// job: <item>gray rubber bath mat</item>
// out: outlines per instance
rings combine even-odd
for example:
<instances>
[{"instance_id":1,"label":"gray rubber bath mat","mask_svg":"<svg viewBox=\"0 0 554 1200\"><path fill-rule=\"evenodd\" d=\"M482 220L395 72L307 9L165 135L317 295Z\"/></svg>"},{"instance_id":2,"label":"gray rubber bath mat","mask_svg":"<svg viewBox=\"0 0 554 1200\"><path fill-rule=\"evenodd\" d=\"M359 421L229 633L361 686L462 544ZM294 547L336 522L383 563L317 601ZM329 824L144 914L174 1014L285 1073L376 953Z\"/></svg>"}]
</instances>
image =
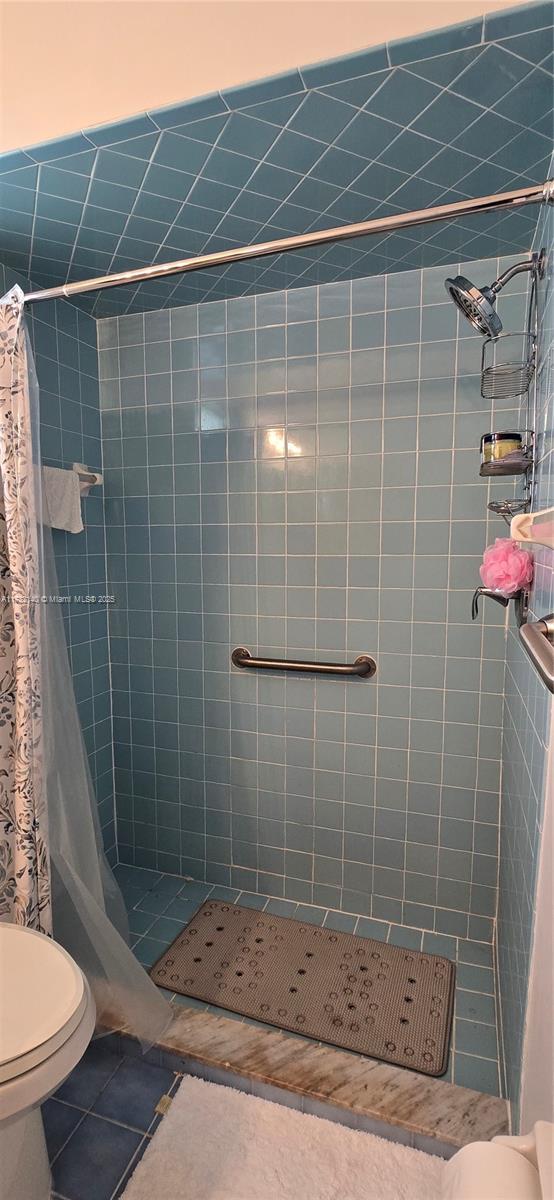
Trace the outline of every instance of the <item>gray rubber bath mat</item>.
<instances>
[{"instance_id":1,"label":"gray rubber bath mat","mask_svg":"<svg viewBox=\"0 0 554 1200\"><path fill-rule=\"evenodd\" d=\"M150 971L151 978L162 987L321 1041L434 1076L443 1074L447 1066L454 994L455 966L448 959L411 950L218 901L207 900Z\"/></svg>"}]
</instances>

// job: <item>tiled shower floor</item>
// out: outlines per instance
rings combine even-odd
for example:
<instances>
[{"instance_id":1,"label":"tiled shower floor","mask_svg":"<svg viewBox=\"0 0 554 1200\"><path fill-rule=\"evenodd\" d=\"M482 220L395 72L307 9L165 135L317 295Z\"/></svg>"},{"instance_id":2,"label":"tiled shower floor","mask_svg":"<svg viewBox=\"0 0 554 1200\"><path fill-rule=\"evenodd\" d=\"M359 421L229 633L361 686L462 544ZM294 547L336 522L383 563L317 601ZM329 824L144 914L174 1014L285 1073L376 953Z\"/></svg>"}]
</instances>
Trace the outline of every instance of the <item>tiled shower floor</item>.
<instances>
[{"instance_id":1,"label":"tiled shower floor","mask_svg":"<svg viewBox=\"0 0 554 1200\"><path fill-rule=\"evenodd\" d=\"M415 949L442 954L457 962L454 1020L449 1068L443 1079L496 1096L501 1095L492 945L409 928L336 911L193 881L137 867L118 865L114 871L126 901L134 952L145 968L149 968L192 917L199 906L209 896L317 924ZM175 995L174 999L180 1004L226 1015L251 1024L258 1023L191 998Z\"/></svg>"}]
</instances>

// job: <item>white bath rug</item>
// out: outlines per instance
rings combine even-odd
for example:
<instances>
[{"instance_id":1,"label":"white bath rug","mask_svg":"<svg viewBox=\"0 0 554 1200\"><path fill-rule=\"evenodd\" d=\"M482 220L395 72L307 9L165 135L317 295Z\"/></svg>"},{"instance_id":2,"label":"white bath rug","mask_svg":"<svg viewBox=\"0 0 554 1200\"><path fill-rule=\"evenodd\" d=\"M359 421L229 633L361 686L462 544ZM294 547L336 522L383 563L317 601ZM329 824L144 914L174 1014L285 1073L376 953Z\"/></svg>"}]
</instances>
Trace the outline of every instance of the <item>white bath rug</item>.
<instances>
[{"instance_id":1,"label":"white bath rug","mask_svg":"<svg viewBox=\"0 0 554 1200\"><path fill-rule=\"evenodd\" d=\"M186 1076L177 1094L125 1190L123 1200L438 1200L443 1163L440 1159L322 1119L221 1086Z\"/></svg>"}]
</instances>

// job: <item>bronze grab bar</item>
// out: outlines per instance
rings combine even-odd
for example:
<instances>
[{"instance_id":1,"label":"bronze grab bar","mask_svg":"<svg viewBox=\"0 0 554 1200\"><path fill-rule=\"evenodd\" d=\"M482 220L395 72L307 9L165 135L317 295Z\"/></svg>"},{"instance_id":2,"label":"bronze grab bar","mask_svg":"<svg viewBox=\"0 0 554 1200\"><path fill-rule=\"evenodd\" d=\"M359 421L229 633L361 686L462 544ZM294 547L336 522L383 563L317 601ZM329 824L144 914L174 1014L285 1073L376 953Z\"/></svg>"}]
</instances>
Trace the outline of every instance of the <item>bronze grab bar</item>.
<instances>
[{"instance_id":1,"label":"bronze grab bar","mask_svg":"<svg viewBox=\"0 0 554 1200\"><path fill-rule=\"evenodd\" d=\"M234 666L244 668L266 669L284 671L307 672L319 674L346 676L354 676L370 678L376 673L377 665L373 658L365 654L359 655L352 664L345 664L326 662L284 660L272 658L253 657L249 650L243 647L237 647L232 651L231 660Z\"/></svg>"}]
</instances>

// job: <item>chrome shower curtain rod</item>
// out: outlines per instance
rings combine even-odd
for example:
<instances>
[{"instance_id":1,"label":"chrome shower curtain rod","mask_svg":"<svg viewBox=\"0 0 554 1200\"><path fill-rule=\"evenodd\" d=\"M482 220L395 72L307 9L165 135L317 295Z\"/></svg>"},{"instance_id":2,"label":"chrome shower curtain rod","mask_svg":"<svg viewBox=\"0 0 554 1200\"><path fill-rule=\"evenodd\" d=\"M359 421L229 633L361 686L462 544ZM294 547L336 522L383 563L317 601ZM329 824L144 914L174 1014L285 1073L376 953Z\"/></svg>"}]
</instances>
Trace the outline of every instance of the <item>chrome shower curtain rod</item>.
<instances>
[{"instance_id":1,"label":"chrome shower curtain rod","mask_svg":"<svg viewBox=\"0 0 554 1200\"><path fill-rule=\"evenodd\" d=\"M225 251L158 264L79 281L28 293L23 297L26 303L74 296L92 291L139 283L147 280L222 266L237 262L380 233L388 233L401 229L447 220L466 215L513 209L554 199L554 180L549 180L545 184L390 216L353 224L241 247Z\"/></svg>"}]
</instances>

